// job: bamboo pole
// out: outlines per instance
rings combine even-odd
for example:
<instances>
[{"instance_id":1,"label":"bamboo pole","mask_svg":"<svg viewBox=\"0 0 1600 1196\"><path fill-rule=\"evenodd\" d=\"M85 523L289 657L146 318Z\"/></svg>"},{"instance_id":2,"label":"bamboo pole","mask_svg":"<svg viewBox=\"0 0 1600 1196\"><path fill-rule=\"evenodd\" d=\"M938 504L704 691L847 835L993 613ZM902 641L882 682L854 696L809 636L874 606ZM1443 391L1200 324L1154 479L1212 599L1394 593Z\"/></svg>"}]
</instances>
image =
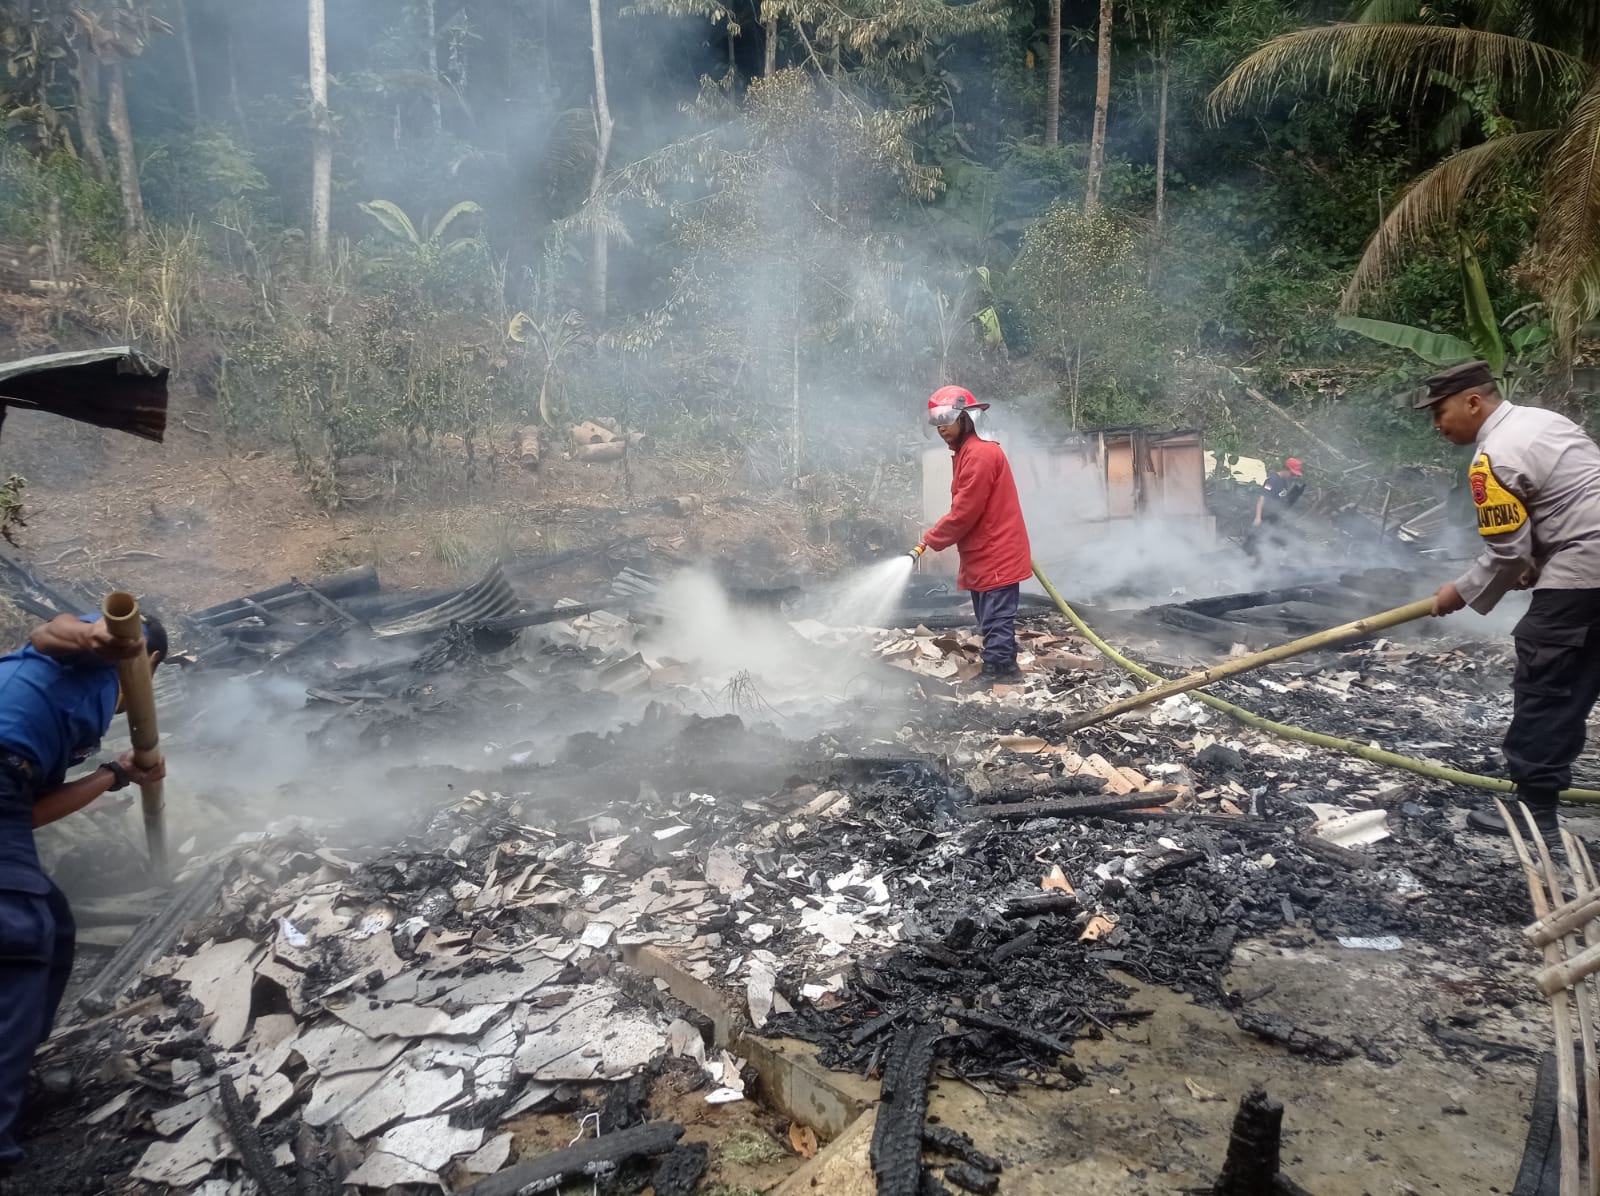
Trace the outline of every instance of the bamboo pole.
<instances>
[{"instance_id":1,"label":"bamboo pole","mask_svg":"<svg viewBox=\"0 0 1600 1196\"><path fill-rule=\"evenodd\" d=\"M1432 615L1435 602L1431 597L1342 625L1166 682L1109 704L1099 710L1067 720L1064 729L1070 732L1195 689L1305 653L1368 637L1374 633Z\"/></svg>"},{"instance_id":2,"label":"bamboo pole","mask_svg":"<svg viewBox=\"0 0 1600 1196\"><path fill-rule=\"evenodd\" d=\"M1600 917L1600 893L1588 892L1552 910L1549 916L1538 921L1526 928L1524 933L1535 946L1542 946L1559 938L1590 921Z\"/></svg>"},{"instance_id":3,"label":"bamboo pole","mask_svg":"<svg viewBox=\"0 0 1600 1196\"><path fill-rule=\"evenodd\" d=\"M1502 793L1511 793L1516 788L1511 781L1470 773L1376 748L1369 745L1270 720L1209 694L1199 693L1196 700L1244 724L1279 737L1357 756L1372 762L1455 784ZM1130 673L1152 684L1160 684L1166 679L1125 656L1101 637L1069 606L1035 562L1033 573L1057 607L1102 654ZM1584 803L1600 803L1600 790L1570 789L1562 792L1562 799Z\"/></svg>"},{"instance_id":4,"label":"bamboo pole","mask_svg":"<svg viewBox=\"0 0 1600 1196\"><path fill-rule=\"evenodd\" d=\"M161 762L151 665L147 650L117 663L123 707L127 714L135 762L141 768L152 768ZM164 813L164 786L162 782L140 785L146 837L152 871L163 881L168 874ZM118 591L107 595L101 610L107 629L117 639L144 642L144 630L137 602L133 595Z\"/></svg>"},{"instance_id":5,"label":"bamboo pole","mask_svg":"<svg viewBox=\"0 0 1600 1196\"><path fill-rule=\"evenodd\" d=\"M1575 984L1574 997L1579 1006L1584 1058L1583 1076L1588 1134L1589 1196L1600 1196L1600 1046L1596 1040L1600 1032L1600 985L1592 976ZM1563 830L1562 834L1576 893L1581 897L1600 888L1593 865L1584 842L1569 831ZM1600 943L1600 922L1593 922L1585 931L1585 938L1591 947Z\"/></svg>"},{"instance_id":6,"label":"bamboo pole","mask_svg":"<svg viewBox=\"0 0 1600 1196\"><path fill-rule=\"evenodd\" d=\"M1581 1196L1580 1145L1578 1129L1579 1115L1570 1000L1566 990L1562 989L1549 996L1553 1022L1558 1083L1557 1090L1558 1121L1560 1134L1560 1196ZM1540 855L1544 870L1534 863L1517 823L1504 802L1496 797L1495 805L1509 832L1516 853L1524 871L1536 918L1548 917L1552 904L1563 901L1563 894L1543 838L1526 807L1520 801L1516 806L1526 818L1532 842ZM1563 945L1552 941L1542 948L1547 966L1562 963ZM1546 893L1546 877L1550 878L1550 893Z\"/></svg>"}]
</instances>

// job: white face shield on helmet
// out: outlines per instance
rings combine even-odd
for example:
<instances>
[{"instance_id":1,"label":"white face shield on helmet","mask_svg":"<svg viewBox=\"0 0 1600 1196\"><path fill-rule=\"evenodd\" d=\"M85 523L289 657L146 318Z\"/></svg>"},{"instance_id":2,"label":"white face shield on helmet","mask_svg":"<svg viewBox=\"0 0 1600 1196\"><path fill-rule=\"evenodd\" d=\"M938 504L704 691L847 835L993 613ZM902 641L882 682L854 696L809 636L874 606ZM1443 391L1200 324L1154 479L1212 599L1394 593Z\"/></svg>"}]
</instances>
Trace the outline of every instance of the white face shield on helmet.
<instances>
[{"instance_id":1,"label":"white face shield on helmet","mask_svg":"<svg viewBox=\"0 0 1600 1196\"><path fill-rule=\"evenodd\" d=\"M929 408L928 424L936 428L952 426L958 422L963 414L971 417L973 432L971 433L979 439L986 439L980 428L980 416L983 412L983 408L976 406L965 407L951 406L945 407Z\"/></svg>"}]
</instances>

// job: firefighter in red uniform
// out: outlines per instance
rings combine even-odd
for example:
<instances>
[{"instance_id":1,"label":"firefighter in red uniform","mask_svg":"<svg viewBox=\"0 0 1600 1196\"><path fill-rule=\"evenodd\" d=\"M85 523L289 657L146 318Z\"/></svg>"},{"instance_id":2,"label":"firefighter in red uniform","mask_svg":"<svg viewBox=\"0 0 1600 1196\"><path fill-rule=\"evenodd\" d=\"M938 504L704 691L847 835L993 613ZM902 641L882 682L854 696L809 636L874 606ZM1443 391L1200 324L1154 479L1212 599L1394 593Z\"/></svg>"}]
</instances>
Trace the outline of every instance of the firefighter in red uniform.
<instances>
[{"instance_id":1,"label":"firefighter in red uniform","mask_svg":"<svg viewBox=\"0 0 1600 1196\"><path fill-rule=\"evenodd\" d=\"M1021 582L1032 574L1031 548L1011 467L999 444L979 437L974 418L989 407L963 388L947 385L929 397L929 421L954 454L951 509L926 535L912 555L919 557L925 549L940 551L955 544L959 555L958 588L971 591L982 642L983 679L991 683L1020 680L1015 624Z\"/></svg>"}]
</instances>

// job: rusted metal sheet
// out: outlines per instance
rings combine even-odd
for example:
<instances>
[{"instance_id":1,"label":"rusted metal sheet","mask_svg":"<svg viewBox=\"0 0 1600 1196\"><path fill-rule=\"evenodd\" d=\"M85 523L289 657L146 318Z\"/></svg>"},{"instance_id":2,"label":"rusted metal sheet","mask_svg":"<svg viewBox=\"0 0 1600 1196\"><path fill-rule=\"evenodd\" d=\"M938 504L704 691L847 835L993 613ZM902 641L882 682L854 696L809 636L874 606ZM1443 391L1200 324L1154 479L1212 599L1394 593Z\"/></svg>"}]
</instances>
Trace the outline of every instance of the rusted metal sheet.
<instances>
[{"instance_id":1,"label":"rusted metal sheet","mask_svg":"<svg viewBox=\"0 0 1600 1196\"><path fill-rule=\"evenodd\" d=\"M127 346L106 349L48 355L0 364L0 422L7 407L40 410L158 442L164 439L168 401L168 368Z\"/></svg>"}]
</instances>

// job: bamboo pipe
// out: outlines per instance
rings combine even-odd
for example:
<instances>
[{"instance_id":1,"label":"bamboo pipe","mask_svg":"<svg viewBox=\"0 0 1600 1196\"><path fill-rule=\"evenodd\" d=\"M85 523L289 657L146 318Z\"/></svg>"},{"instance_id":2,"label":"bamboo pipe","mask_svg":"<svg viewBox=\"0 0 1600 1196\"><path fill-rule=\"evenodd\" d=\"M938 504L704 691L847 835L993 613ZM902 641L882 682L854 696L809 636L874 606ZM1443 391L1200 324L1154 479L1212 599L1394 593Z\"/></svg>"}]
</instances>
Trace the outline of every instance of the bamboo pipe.
<instances>
[{"instance_id":1,"label":"bamboo pipe","mask_svg":"<svg viewBox=\"0 0 1600 1196\"><path fill-rule=\"evenodd\" d=\"M1357 756L1370 761L1446 782L1497 792L1510 793L1516 788L1512 781L1470 773L1380 749L1364 743L1320 733L1268 719L1207 693L1199 693L1196 700L1244 724L1279 737ZM1047 594L1078 631L1104 655L1125 670L1151 684L1162 684L1166 679L1127 657L1097 634L1060 595L1035 562L1034 573ZM1562 800L1587 803L1600 803L1600 790L1578 788L1561 791Z\"/></svg>"},{"instance_id":2,"label":"bamboo pipe","mask_svg":"<svg viewBox=\"0 0 1600 1196\"><path fill-rule=\"evenodd\" d=\"M1096 711L1067 720L1063 730L1070 732L1195 689L1283 660L1348 641L1365 638L1375 632L1401 625L1432 614L1435 601L1430 597L1308 636L1175 679L1111 703Z\"/></svg>"},{"instance_id":3,"label":"bamboo pipe","mask_svg":"<svg viewBox=\"0 0 1600 1196\"><path fill-rule=\"evenodd\" d=\"M152 768L161 761L151 665L148 650L118 662L117 669L124 709L127 714L135 761L141 768ZM168 874L164 813L164 786L162 781L141 785L141 801L151 868L158 878L165 879ZM144 643L144 631L137 601L132 594L116 591L106 595L101 611L108 631L117 639Z\"/></svg>"}]
</instances>

